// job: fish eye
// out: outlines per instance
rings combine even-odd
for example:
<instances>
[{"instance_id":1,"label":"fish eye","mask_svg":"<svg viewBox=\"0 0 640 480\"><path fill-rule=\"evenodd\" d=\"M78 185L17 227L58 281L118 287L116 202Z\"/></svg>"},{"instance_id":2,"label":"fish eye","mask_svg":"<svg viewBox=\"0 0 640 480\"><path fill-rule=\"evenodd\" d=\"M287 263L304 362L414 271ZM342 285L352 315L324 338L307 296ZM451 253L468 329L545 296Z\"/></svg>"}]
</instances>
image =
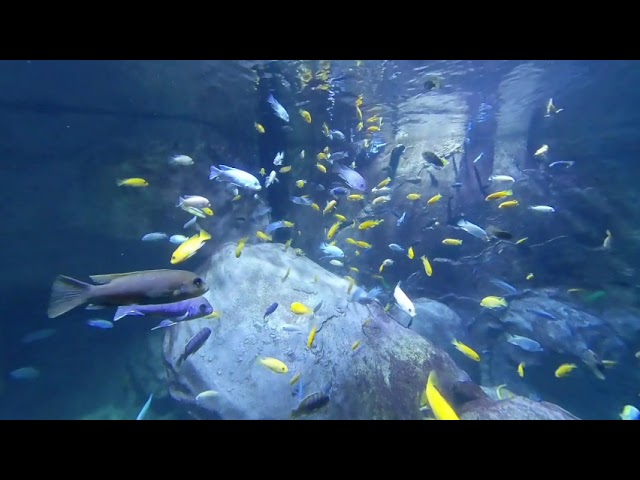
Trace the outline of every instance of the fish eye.
<instances>
[{"instance_id":1,"label":"fish eye","mask_svg":"<svg viewBox=\"0 0 640 480\"><path fill-rule=\"evenodd\" d=\"M193 280L193 284L198 288L202 286L203 282L201 278L198 277Z\"/></svg>"},{"instance_id":2,"label":"fish eye","mask_svg":"<svg viewBox=\"0 0 640 480\"><path fill-rule=\"evenodd\" d=\"M207 308L208 307L204 304L200 304L199 309L201 313L202 311L202 313L206 312Z\"/></svg>"}]
</instances>

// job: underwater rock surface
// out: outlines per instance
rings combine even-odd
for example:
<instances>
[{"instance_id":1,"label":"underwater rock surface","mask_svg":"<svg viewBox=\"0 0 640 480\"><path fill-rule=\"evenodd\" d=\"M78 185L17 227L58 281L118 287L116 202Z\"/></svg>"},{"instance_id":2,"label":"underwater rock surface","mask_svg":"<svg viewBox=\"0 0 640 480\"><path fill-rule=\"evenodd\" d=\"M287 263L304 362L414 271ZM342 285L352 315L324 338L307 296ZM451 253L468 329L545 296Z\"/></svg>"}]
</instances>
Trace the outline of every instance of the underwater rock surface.
<instances>
[{"instance_id":1,"label":"underwater rock surface","mask_svg":"<svg viewBox=\"0 0 640 480\"><path fill-rule=\"evenodd\" d=\"M523 397L515 396L515 397L497 401L480 400L467 403L464 408L460 413L461 420L580 420L580 419L558 406L547 402L537 402Z\"/></svg>"},{"instance_id":2,"label":"underwater rock surface","mask_svg":"<svg viewBox=\"0 0 640 480\"><path fill-rule=\"evenodd\" d=\"M329 405L303 418L316 419L421 419L419 401L431 368L437 370L443 395L457 408L471 401L483 401L484 408L494 402L453 361L450 356L419 335L396 322L378 305L363 306L348 301L348 281L327 271L304 256L297 256L290 248L286 253L282 244L263 244L247 246L239 259L235 257L236 244L227 244L213 256L204 277L212 289L205 295L222 317L215 319L200 319L181 323L167 330L164 343L164 354L168 375L170 394L197 419L288 419L302 397L331 388ZM191 337L205 326L212 330L211 336L201 349L177 368L176 361ZM273 372L258 362L261 357L274 357L288 365L288 373L282 374ZM312 309L323 301L314 318L291 313L290 306L294 302L301 302ZM312 349L307 348L308 336L314 321L318 328ZM217 396L196 401L195 396L206 390L216 390ZM263 319L264 312L275 301L280 305L273 314ZM289 383L299 372L300 380L293 386ZM351 345L360 340L360 345L354 352ZM291 268L289 276L283 281L287 268ZM303 388L301 397L297 391L301 383Z\"/></svg>"}]
</instances>

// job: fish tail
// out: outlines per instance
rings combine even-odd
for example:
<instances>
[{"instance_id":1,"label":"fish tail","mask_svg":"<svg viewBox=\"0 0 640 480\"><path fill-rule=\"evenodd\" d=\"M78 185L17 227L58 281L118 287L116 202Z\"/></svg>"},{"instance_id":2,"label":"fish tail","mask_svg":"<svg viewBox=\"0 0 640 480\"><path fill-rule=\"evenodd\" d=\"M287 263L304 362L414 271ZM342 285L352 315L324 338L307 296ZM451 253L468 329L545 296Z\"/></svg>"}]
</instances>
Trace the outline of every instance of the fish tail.
<instances>
[{"instance_id":1,"label":"fish tail","mask_svg":"<svg viewBox=\"0 0 640 480\"><path fill-rule=\"evenodd\" d=\"M177 207L181 207L183 204L184 198L182 197L180 197L178 202L176 206Z\"/></svg>"},{"instance_id":2,"label":"fish tail","mask_svg":"<svg viewBox=\"0 0 640 480\"><path fill-rule=\"evenodd\" d=\"M218 168L212 165L211 167L210 165L210 170L209 179L211 180L216 179L224 172Z\"/></svg>"},{"instance_id":3,"label":"fish tail","mask_svg":"<svg viewBox=\"0 0 640 480\"><path fill-rule=\"evenodd\" d=\"M117 179L116 181L116 185L119 186L120 186L124 185L125 181L121 179Z\"/></svg>"},{"instance_id":4,"label":"fish tail","mask_svg":"<svg viewBox=\"0 0 640 480\"><path fill-rule=\"evenodd\" d=\"M207 232L205 230L198 226L199 228L199 239L205 241L203 240L208 240L212 238L212 236Z\"/></svg>"},{"instance_id":5,"label":"fish tail","mask_svg":"<svg viewBox=\"0 0 640 480\"><path fill-rule=\"evenodd\" d=\"M86 283L66 276L59 275L55 280L52 286L52 290L47 314L49 318L55 318L87 302L92 285Z\"/></svg>"}]
</instances>

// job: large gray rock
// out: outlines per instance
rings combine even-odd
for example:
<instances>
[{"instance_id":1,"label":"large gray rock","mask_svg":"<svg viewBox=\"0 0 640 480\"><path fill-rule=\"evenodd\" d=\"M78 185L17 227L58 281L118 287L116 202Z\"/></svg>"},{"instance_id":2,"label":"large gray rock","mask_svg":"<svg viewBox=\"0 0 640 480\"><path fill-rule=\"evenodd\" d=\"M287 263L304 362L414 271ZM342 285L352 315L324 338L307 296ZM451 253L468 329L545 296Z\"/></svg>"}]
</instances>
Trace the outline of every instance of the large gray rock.
<instances>
[{"instance_id":1,"label":"large gray rock","mask_svg":"<svg viewBox=\"0 0 640 480\"><path fill-rule=\"evenodd\" d=\"M558 406L547 402L537 402L524 397L514 396L514 397L498 401L482 400L473 401L466 404L460 414L461 420L578 420L580 419Z\"/></svg>"},{"instance_id":2,"label":"large gray rock","mask_svg":"<svg viewBox=\"0 0 640 480\"><path fill-rule=\"evenodd\" d=\"M466 327L465 323L456 312L444 304L430 299L422 298L413 300L416 310L416 315L411 324L411 329L431 342L438 347L446 350L451 347L452 340L456 339L462 340Z\"/></svg>"},{"instance_id":3,"label":"large gray rock","mask_svg":"<svg viewBox=\"0 0 640 480\"><path fill-rule=\"evenodd\" d=\"M222 316L218 319L202 319L181 323L167 330L163 347L171 395L196 418L239 419L288 419L298 403L298 387L302 383L304 396L329 388L331 400L328 406L308 416L313 419L421 419L419 403L429 372L434 368L438 374L441 392L457 410L469 402L484 400L488 406L493 402L453 361L450 356L419 335L395 321L377 304L366 306L349 302L347 282L303 256L298 256L289 249L285 254L282 244L263 244L247 246L238 260L235 256L235 244L227 244L212 257L209 267L203 275L212 287L207 296ZM175 362L191 337L205 326L211 328L212 335L200 350L178 367ZM314 318L296 316L288 309L291 303L300 302L312 307L323 302ZM274 357L288 364L288 374L274 373L258 363L260 357ZM318 329L313 348L307 349L308 333L313 322L317 323ZM202 401L194 398L204 390L216 390L218 396ZM276 312L263 320L264 310L273 302L280 303ZM301 376L298 385L291 386L290 382L298 372ZM356 340L363 342L355 352L351 348ZM289 267L292 271L286 280L282 280Z\"/></svg>"}]
</instances>

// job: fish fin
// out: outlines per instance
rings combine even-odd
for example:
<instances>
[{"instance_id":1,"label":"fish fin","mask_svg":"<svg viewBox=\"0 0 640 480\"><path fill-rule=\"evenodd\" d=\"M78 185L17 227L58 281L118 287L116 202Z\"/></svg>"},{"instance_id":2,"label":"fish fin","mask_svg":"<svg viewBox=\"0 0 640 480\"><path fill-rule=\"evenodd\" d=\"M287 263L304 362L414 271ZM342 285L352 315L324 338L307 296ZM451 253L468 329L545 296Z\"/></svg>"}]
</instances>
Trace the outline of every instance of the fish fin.
<instances>
[{"instance_id":1,"label":"fish fin","mask_svg":"<svg viewBox=\"0 0 640 480\"><path fill-rule=\"evenodd\" d=\"M222 170L214 166L210 166L209 180L217 179L223 172L222 171Z\"/></svg>"},{"instance_id":2,"label":"fish fin","mask_svg":"<svg viewBox=\"0 0 640 480\"><path fill-rule=\"evenodd\" d=\"M229 171L236 170L235 168L224 165L220 164L222 165L219 165L219 170L222 171Z\"/></svg>"},{"instance_id":3,"label":"fish fin","mask_svg":"<svg viewBox=\"0 0 640 480\"><path fill-rule=\"evenodd\" d=\"M83 304L88 300L89 294L93 286L87 283L65 276L59 275L55 280L52 286L50 301L47 313L49 318L55 318Z\"/></svg>"},{"instance_id":4,"label":"fish fin","mask_svg":"<svg viewBox=\"0 0 640 480\"><path fill-rule=\"evenodd\" d=\"M177 317L176 318L177 321L182 321L188 318L189 314L190 313L187 313L181 316Z\"/></svg>"},{"instance_id":5,"label":"fish fin","mask_svg":"<svg viewBox=\"0 0 640 480\"><path fill-rule=\"evenodd\" d=\"M119 273L115 274L95 275L90 276L91 280L96 283L101 284L107 284L116 279L119 278L131 275L143 273L142 271L134 271L136 272ZM144 273L157 272L172 271L168 269L159 269L157 270L148 270L144 271Z\"/></svg>"},{"instance_id":6,"label":"fish fin","mask_svg":"<svg viewBox=\"0 0 640 480\"><path fill-rule=\"evenodd\" d=\"M137 316L144 316L143 313L130 306L119 306L117 309L113 318L114 322L126 316L132 315Z\"/></svg>"}]
</instances>

